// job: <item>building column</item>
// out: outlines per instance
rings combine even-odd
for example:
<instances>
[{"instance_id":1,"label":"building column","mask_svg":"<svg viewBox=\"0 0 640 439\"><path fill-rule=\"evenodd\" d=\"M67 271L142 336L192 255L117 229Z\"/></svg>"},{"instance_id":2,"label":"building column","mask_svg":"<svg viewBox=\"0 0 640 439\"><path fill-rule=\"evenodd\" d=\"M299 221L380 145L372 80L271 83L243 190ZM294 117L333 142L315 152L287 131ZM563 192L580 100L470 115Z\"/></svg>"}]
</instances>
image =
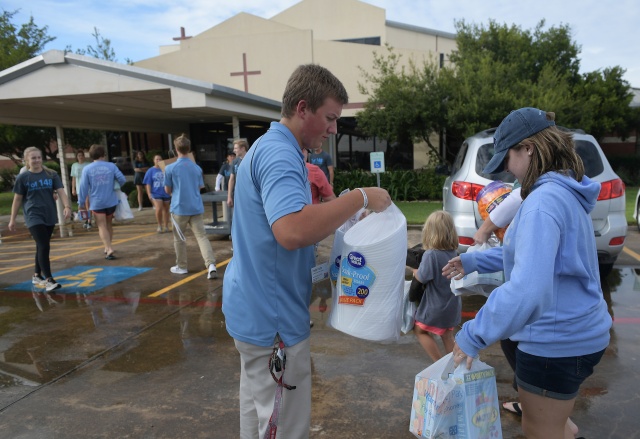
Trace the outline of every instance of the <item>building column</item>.
<instances>
[{"instance_id":1,"label":"building column","mask_svg":"<svg viewBox=\"0 0 640 439\"><path fill-rule=\"evenodd\" d=\"M56 132L59 161L60 163L60 175L64 188L71 206L71 193L69 181L69 176L67 170L64 149L64 137L63 128L60 126L56 126ZM67 227L65 223L64 208L62 200L58 198L56 204L60 233L60 237L65 237L68 233L68 236L73 236L73 223Z\"/></svg>"}]
</instances>

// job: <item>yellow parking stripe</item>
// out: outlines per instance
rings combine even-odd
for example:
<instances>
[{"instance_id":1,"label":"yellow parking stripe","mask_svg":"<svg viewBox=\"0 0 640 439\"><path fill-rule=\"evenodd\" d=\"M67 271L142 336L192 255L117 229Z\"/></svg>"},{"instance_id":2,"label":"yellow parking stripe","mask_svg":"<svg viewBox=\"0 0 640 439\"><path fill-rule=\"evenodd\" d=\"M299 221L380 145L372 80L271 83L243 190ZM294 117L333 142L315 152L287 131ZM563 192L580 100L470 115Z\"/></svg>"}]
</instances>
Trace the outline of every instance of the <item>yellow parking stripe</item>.
<instances>
[{"instance_id":1,"label":"yellow parking stripe","mask_svg":"<svg viewBox=\"0 0 640 439\"><path fill-rule=\"evenodd\" d=\"M637 253L632 250L628 249L627 247L623 247L623 251L632 257L639 261L640 261L640 254Z\"/></svg>"},{"instance_id":2,"label":"yellow parking stripe","mask_svg":"<svg viewBox=\"0 0 640 439\"><path fill-rule=\"evenodd\" d=\"M207 269L203 270L203 271L196 273L181 280L175 283L153 293L147 297L157 297L167 292L187 283L193 280L206 273L207 273ZM216 265L217 269L227 265L231 259L230 258Z\"/></svg>"}]
</instances>

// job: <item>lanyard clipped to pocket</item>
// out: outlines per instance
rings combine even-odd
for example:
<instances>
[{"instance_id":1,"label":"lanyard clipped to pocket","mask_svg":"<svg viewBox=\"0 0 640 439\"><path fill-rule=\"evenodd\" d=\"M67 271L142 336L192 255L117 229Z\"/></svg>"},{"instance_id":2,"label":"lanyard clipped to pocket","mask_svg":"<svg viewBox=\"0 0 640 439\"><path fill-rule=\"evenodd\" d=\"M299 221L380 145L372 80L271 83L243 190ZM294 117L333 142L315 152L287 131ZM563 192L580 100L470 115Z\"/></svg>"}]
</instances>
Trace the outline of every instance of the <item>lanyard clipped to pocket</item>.
<instances>
[{"instance_id":1,"label":"lanyard clipped to pocket","mask_svg":"<svg viewBox=\"0 0 640 439\"><path fill-rule=\"evenodd\" d=\"M284 342L280 339L279 335L276 335L273 351L269 359L268 366L272 377L277 384L274 402L274 407L265 434L264 439L275 439L280 410L282 406L282 398L283 388L290 390L296 389L296 386L292 386L285 383L283 379L286 365L286 355ZM276 377L276 373L280 373L280 377Z\"/></svg>"}]
</instances>

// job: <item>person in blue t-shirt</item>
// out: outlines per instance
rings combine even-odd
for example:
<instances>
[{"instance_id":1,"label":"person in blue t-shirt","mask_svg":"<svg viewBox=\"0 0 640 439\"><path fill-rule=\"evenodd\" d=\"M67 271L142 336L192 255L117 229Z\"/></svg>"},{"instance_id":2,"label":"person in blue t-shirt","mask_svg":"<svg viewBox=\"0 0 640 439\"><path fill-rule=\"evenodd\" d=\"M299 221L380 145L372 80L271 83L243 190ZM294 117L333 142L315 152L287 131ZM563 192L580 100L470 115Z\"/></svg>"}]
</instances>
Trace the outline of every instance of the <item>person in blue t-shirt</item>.
<instances>
[{"instance_id":1,"label":"person in blue t-shirt","mask_svg":"<svg viewBox=\"0 0 640 439\"><path fill-rule=\"evenodd\" d=\"M155 208L155 214L158 226L157 233L165 233L169 231L170 212L169 212L171 197L164 189L165 174L160 167L160 162L163 160L161 155L154 155L154 166L150 168L144 175L143 184L145 185L148 197Z\"/></svg>"},{"instance_id":2,"label":"person in blue t-shirt","mask_svg":"<svg viewBox=\"0 0 640 439\"><path fill-rule=\"evenodd\" d=\"M214 255L211 244L206 235L203 219L204 205L199 190L204 187L203 170L188 157L191 149L191 141L183 134L174 140L174 145L178 154L178 160L165 168L165 180L164 184L165 190L171 197L170 210L172 216L174 244L176 255L176 265L170 268L171 273L183 275L188 273L187 262L187 253L186 238L184 233L189 225L196 239L208 273L208 279L217 279L217 273Z\"/></svg>"},{"instance_id":3,"label":"person in blue t-shirt","mask_svg":"<svg viewBox=\"0 0 640 439\"><path fill-rule=\"evenodd\" d=\"M78 195L78 202L79 210L86 210L89 204L99 230L99 235L104 245L105 259L112 260L116 258L112 247L113 233L112 221L116 208L119 203L118 195L114 189L114 184L123 185L126 181L124 176L114 163L106 161L106 151L103 145L94 144L90 146L89 154L93 161L83 169L80 188Z\"/></svg>"},{"instance_id":4,"label":"person in blue t-shirt","mask_svg":"<svg viewBox=\"0 0 640 439\"><path fill-rule=\"evenodd\" d=\"M236 154L232 151L227 154L227 158L220 168L218 174L216 178L215 191L227 191L231 174L232 164L235 158L236 158Z\"/></svg>"},{"instance_id":5,"label":"person in blue t-shirt","mask_svg":"<svg viewBox=\"0 0 640 439\"><path fill-rule=\"evenodd\" d=\"M278 437L297 438L308 437L311 411L310 315L309 308L312 288L311 271L315 263L314 244L330 235L348 219L364 207L380 213L392 203L386 190L375 187L357 189L327 203L313 204L302 148L315 148L337 132L337 122L348 99L344 85L330 72L321 66L310 64L298 67L289 79L284 92L281 121L271 123L270 129L251 146L238 170L232 231L234 254L225 273L223 285L223 310L228 333L233 337L240 356L240 437L264 437L266 432L274 433L274 426L269 424L277 389L282 392L283 387L276 384L268 366L272 353L280 348L287 357L282 371L274 370L288 389L290 384L296 389L284 391L277 429Z\"/></svg>"}]
</instances>

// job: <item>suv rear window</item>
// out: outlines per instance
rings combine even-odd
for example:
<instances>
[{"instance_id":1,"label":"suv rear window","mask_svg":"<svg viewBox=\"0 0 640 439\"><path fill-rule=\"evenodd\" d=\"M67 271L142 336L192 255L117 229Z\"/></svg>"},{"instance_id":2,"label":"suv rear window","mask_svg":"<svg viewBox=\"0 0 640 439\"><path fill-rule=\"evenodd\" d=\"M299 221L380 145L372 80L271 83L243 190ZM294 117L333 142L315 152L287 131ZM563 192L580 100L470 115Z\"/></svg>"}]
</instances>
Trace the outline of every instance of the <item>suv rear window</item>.
<instances>
[{"instance_id":1,"label":"suv rear window","mask_svg":"<svg viewBox=\"0 0 640 439\"><path fill-rule=\"evenodd\" d=\"M594 177L604 172L604 167L598 148L591 142L583 140L575 140L576 151L581 158L582 158L585 169L585 174L589 177Z\"/></svg>"},{"instance_id":2,"label":"suv rear window","mask_svg":"<svg viewBox=\"0 0 640 439\"><path fill-rule=\"evenodd\" d=\"M502 181L506 183L512 183L515 181L515 177L511 174L505 171L499 173L493 174L486 174L482 172L493 156L493 143L487 143L482 145L478 150L475 167L476 173L481 176L487 179L496 181L497 180Z\"/></svg>"}]
</instances>

